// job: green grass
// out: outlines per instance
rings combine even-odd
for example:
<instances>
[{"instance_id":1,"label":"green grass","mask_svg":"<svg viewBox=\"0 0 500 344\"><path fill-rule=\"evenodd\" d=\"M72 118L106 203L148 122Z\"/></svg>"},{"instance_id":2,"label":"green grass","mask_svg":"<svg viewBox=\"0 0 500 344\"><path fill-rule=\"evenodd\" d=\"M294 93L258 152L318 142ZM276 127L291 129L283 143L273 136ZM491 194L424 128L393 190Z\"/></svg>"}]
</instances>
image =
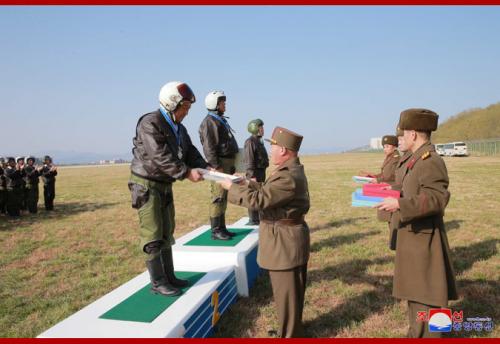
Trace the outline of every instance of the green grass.
<instances>
[{"instance_id":1,"label":"green grass","mask_svg":"<svg viewBox=\"0 0 500 344\"><path fill-rule=\"evenodd\" d=\"M130 205L130 196L127 188L128 166L60 168L56 187L56 211L50 214L41 209L39 215L27 215L16 222L0 216L0 337L32 337L37 335L145 270L143 258L138 245L137 215ZM311 209L306 219L311 229L311 251L304 317L307 335L314 337L402 337L406 334L407 319L405 303L391 297L394 253L388 249L388 231L386 223L377 222L375 210L350 207L350 195L355 187L350 178L360 169L376 170L384 157L374 154L340 154L302 157L310 185ZM499 319L500 290L499 219L500 199L500 157L447 158L452 196L445 218L457 276L460 299L451 305L453 309L463 310L465 317L490 317L494 320ZM241 298L220 320L216 337L266 337L269 329L276 328L277 320L268 276L264 275L257 280L249 298ZM174 193L176 208L176 238L208 222L209 183L193 184L187 181L174 184ZM246 209L229 206L226 222L231 223L246 215ZM493 333L461 333L457 335L499 337L498 323Z\"/></svg>"}]
</instances>

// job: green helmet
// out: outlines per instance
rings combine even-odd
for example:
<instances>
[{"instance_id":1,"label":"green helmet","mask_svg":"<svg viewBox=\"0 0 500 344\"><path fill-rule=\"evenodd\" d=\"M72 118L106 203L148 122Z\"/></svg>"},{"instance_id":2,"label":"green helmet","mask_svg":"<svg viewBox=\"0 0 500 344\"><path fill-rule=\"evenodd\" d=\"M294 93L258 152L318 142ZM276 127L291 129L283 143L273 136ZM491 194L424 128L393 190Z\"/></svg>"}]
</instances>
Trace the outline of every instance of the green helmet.
<instances>
[{"instance_id":1,"label":"green helmet","mask_svg":"<svg viewBox=\"0 0 500 344\"><path fill-rule=\"evenodd\" d=\"M257 135L260 127L264 125L264 122L260 119L255 119L251 121L250 121L247 128L250 133L254 135Z\"/></svg>"}]
</instances>

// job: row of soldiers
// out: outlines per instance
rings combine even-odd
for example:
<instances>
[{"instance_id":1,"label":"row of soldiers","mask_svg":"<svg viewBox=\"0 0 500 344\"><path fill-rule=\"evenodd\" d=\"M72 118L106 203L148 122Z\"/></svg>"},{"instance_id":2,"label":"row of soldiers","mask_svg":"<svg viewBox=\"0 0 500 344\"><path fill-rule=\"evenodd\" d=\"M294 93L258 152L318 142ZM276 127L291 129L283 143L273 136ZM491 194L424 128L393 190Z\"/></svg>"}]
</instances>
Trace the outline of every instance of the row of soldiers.
<instances>
[{"instance_id":1,"label":"row of soldiers","mask_svg":"<svg viewBox=\"0 0 500 344\"><path fill-rule=\"evenodd\" d=\"M440 332L429 331L429 310L435 308L447 308L449 300L456 300L458 296L448 240L443 220L444 212L450 198L448 172L444 161L436 152L431 140L431 133L437 129L438 115L429 109L409 109L402 112L395 135L387 135L382 138L385 156L380 173L359 172L364 176L374 177L374 182L390 184L389 189L400 191L400 199L387 198L376 207L379 220L388 223L389 231L389 248L396 251L393 284L393 297L408 301L408 318L409 324L408 337L440 337Z\"/></svg>"},{"instance_id":2,"label":"row of soldiers","mask_svg":"<svg viewBox=\"0 0 500 344\"><path fill-rule=\"evenodd\" d=\"M22 211L28 211L32 214L38 213L39 187L40 176L43 182L45 210L49 211L53 210L55 194L55 178L57 174L57 168L52 162L52 158L48 155L44 157L43 165L35 165L36 160L33 156L13 158L15 157L0 158L0 214L7 214L12 217L19 217Z\"/></svg>"}]
</instances>

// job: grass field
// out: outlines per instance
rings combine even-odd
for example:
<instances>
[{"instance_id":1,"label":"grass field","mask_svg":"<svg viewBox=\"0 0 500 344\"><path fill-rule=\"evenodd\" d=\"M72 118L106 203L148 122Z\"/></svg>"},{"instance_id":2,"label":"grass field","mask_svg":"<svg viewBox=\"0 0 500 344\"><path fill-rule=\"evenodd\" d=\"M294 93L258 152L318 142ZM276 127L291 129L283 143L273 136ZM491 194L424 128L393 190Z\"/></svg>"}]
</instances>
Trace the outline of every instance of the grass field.
<instances>
[{"instance_id":1,"label":"grass field","mask_svg":"<svg viewBox=\"0 0 500 344\"><path fill-rule=\"evenodd\" d=\"M129 171L128 165L107 167L60 168L56 187L56 211L47 214L43 209L37 216L26 215L16 222L0 216L0 337L33 337L145 270L143 258L138 246L136 212L131 208L127 182ZM313 337L404 337L407 324L406 303L391 298L394 253L388 249L388 231L386 223L377 222L374 210L350 207L350 195L355 186L350 177L362 168L376 171L382 160L381 154L341 154L302 157L309 181L312 208L306 218L311 230L311 251L304 317L307 335ZM498 250L500 239L500 157L447 158L452 198L446 212L445 220L458 281L460 300L451 305L453 309L464 310L464 317L489 317L496 321L500 318L500 257ZM221 318L216 335L220 337L266 337L268 330L276 327L277 321L268 277L264 275L258 279L250 298L242 298ZM174 185L178 237L208 221L209 183L192 184L186 181ZM230 205L227 216L229 224L246 215L245 209ZM476 336L499 337L498 323L493 332L454 333L453 336Z\"/></svg>"}]
</instances>

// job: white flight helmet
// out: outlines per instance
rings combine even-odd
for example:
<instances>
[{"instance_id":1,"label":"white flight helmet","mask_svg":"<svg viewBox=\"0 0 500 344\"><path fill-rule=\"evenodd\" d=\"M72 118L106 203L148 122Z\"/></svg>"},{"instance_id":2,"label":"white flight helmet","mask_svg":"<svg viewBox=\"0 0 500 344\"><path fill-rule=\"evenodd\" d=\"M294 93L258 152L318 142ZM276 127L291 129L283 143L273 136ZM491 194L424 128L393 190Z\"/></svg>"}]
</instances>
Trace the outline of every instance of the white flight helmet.
<instances>
[{"instance_id":1,"label":"white flight helmet","mask_svg":"<svg viewBox=\"0 0 500 344\"><path fill-rule=\"evenodd\" d=\"M177 107L180 102L184 100L187 100L194 104L195 100L195 96L193 92L189 86L185 83L177 81L173 81L164 85L161 89L159 95L159 101L162 106L164 106L167 111L174 111Z\"/></svg>"},{"instance_id":2,"label":"white flight helmet","mask_svg":"<svg viewBox=\"0 0 500 344\"><path fill-rule=\"evenodd\" d=\"M218 90L210 92L207 96L206 95L205 102L206 108L211 111L215 111L217 110L217 106L220 100L226 100L226 97L223 91L216 91Z\"/></svg>"}]
</instances>

